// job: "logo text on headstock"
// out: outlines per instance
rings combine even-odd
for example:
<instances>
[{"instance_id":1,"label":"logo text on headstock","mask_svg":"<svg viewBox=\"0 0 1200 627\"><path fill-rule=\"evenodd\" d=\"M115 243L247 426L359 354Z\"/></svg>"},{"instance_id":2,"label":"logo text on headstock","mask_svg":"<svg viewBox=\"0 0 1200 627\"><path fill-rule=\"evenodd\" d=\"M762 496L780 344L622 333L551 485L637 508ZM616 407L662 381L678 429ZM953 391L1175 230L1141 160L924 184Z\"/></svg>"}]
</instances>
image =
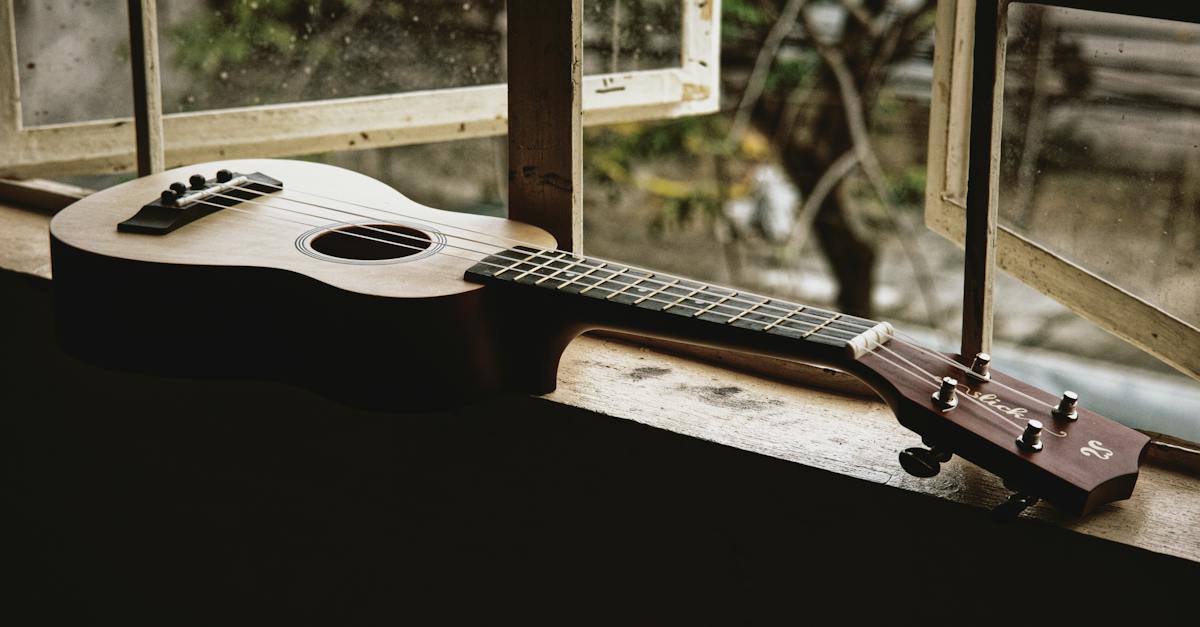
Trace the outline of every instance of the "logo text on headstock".
<instances>
[{"instance_id":1,"label":"logo text on headstock","mask_svg":"<svg viewBox=\"0 0 1200 627\"><path fill-rule=\"evenodd\" d=\"M1030 411L1026 408L1017 406L1010 406L1003 404L997 395L989 393L982 394L974 390L969 390L970 394L977 399L987 405L993 408L998 412L1022 419Z\"/></svg>"}]
</instances>

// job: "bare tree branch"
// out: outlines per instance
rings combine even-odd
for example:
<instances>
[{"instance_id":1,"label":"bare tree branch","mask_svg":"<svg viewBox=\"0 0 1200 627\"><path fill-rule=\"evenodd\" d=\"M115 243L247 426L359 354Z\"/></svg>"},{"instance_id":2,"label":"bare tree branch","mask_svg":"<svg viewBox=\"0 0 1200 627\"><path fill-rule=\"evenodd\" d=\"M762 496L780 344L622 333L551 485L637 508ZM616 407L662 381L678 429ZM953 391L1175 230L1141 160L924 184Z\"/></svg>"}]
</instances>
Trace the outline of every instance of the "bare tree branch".
<instances>
[{"instance_id":1,"label":"bare tree branch","mask_svg":"<svg viewBox=\"0 0 1200 627\"><path fill-rule=\"evenodd\" d=\"M901 239L902 247L914 273L915 282L921 295L929 325L935 329L941 328L938 320L940 309L932 292L933 276L924 257L915 244L915 234L909 224L896 216L894 206L884 173L871 144L865 117L863 103L853 75L840 52L825 45L812 38L816 50L832 73L838 85L846 116L854 153L863 171L881 203L897 237ZM805 27L811 29L811 21L807 11L803 16Z\"/></svg>"},{"instance_id":2,"label":"bare tree branch","mask_svg":"<svg viewBox=\"0 0 1200 627\"><path fill-rule=\"evenodd\" d=\"M841 0L841 4L854 19L874 38L879 38L883 31L882 18L877 16L873 16L864 8L859 0Z\"/></svg>"},{"instance_id":3,"label":"bare tree branch","mask_svg":"<svg viewBox=\"0 0 1200 627\"><path fill-rule=\"evenodd\" d=\"M819 210L829 193L833 191L859 164L858 154L853 150L845 153L837 159L824 171L811 192L804 202L794 221L793 227L784 248L793 255L797 255L803 248L812 229L812 225Z\"/></svg>"},{"instance_id":4,"label":"bare tree branch","mask_svg":"<svg viewBox=\"0 0 1200 627\"><path fill-rule=\"evenodd\" d=\"M794 26L801 11L808 0L789 0L765 39L759 51L754 66L739 104L728 137L732 143L739 140L749 124L752 111L763 91L769 74L770 67L784 39Z\"/></svg>"}]
</instances>

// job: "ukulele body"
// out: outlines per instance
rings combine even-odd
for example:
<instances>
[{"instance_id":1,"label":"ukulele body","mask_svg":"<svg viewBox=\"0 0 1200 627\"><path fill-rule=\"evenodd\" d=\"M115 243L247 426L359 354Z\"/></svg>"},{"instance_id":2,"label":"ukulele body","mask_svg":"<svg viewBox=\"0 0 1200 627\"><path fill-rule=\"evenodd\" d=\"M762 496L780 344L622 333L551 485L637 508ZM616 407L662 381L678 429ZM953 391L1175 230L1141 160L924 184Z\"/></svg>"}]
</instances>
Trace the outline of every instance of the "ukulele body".
<instances>
[{"instance_id":1,"label":"ukulele body","mask_svg":"<svg viewBox=\"0 0 1200 627\"><path fill-rule=\"evenodd\" d=\"M59 213L50 224L58 341L71 353L99 365L155 375L266 379L295 383L348 403L397 411L426 409L504 390L544 392L552 388L559 350L579 331L526 307L510 309L502 295L462 278L477 256L437 240L443 226L421 224L422 230L433 235L427 248L395 260L351 260L322 256L311 244L315 224L337 227L336 223L247 203L239 210L223 209L162 236L119 232L115 227L172 182L186 180L189 173L214 169L207 165L186 167L138 179L82 200ZM502 219L443 211L421 206L370 177L328 165L286 160L235 160L218 164L240 172L260 171L346 201L553 248L555 240L542 229ZM272 200L271 204L316 213L311 206ZM312 202L356 210L356 206L307 197ZM505 246L505 240L470 233L472 237ZM386 223L345 216L345 222Z\"/></svg>"}]
</instances>

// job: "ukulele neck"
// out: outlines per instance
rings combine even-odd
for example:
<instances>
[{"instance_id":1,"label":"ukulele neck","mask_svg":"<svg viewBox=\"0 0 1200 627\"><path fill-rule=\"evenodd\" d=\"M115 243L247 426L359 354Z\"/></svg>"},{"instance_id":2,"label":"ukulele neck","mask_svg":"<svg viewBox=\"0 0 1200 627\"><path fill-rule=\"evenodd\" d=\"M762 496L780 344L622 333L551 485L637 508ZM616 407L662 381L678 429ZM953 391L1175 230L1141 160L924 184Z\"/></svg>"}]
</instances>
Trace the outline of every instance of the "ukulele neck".
<instances>
[{"instance_id":1,"label":"ukulele neck","mask_svg":"<svg viewBox=\"0 0 1200 627\"><path fill-rule=\"evenodd\" d=\"M565 252L518 246L487 257L465 272L468 281L500 286L529 303L539 299L547 310L572 317L582 327L611 329L776 356L839 365L852 361L891 338L894 332L890 325L782 300L763 297L713 285L599 259L572 255Z\"/></svg>"}]
</instances>

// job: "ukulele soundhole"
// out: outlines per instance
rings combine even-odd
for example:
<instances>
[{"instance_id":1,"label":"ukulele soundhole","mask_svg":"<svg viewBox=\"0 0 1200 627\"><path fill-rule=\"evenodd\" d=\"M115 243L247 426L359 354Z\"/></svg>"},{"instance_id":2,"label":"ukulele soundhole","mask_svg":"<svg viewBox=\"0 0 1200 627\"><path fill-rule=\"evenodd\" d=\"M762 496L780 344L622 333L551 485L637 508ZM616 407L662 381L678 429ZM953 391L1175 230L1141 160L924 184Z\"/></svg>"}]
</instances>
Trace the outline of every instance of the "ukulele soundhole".
<instances>
[{"instance_id":1,"label":"ukulele soundhole","mask_svg":"<svg viewBox=\"0 0 1200 627\"><path fill-rule=\"evenodd\" d=\"M297 241L297 248L306 254L323 260L347 263L388 263L412 260L425 257L436 252L444 246L444 238L438 233L395 224L360 224L316 228L302 235Z\"/></svg>"}]
</instances>

